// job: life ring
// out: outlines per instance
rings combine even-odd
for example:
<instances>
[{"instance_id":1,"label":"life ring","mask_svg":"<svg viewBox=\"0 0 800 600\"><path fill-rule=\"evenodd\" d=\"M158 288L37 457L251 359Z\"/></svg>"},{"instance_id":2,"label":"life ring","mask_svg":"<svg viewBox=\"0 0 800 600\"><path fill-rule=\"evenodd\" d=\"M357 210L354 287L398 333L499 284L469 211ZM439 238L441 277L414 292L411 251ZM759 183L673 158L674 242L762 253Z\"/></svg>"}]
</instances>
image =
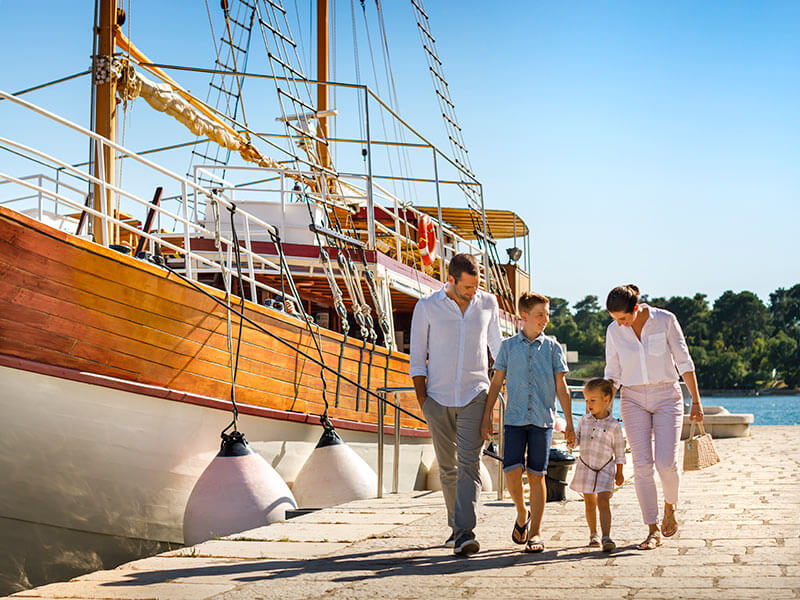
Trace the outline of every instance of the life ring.
<instances>
[{"instance_id":1,"label":"life ring","mask_svg":"<svg viewBox=\"0 0 800 600\"><path fill-rule=\"evenodd\" d=\"M431 219L427 214L423 214L419 219L418 228L418 244L423 263L428 266L432 265L437 258L436 251L436 229Z\"/></svg>"}]
</instances>

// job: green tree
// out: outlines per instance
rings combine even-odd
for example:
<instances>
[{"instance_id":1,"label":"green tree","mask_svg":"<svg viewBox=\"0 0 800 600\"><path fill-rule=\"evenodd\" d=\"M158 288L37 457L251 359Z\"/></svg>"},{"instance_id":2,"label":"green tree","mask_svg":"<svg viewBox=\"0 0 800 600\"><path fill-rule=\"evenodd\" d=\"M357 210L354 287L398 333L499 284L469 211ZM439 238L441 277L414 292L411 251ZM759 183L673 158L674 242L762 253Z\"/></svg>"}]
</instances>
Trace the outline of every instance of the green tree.
<instances>
[{"instance_id":1,"label":"green tree","mask_svg":"<svg viewBox=\"0 0 800 600\"><path fill-rule=\"evenodd\" d=\"M554 297L550 299L550 321L545 331L546 334L555 336L559 342L567 344L568 348L580 351L578 347L580 344L580 337L577 325L569 309L569 304L565 299Z\"/></svg>"},{"instance_id":2,"label":"green tree","mask_svg":"<svg viewBox=\"0 0 800 600\"><path fill-rule=\"evenodd\" d=\"M739 387L744 381L748 373L747 366L737 352L730 350L709 353L708 359L698 371L698 377L701 387L712 389L727 389Z\"/></svg>"},{"instance_id":3,"label":"green tree","mask_svg":"<svg viewBox=\"0 0 800 600\"><path fill-rule=\"evenodd\" d=\"M771 374L771 370L775 369L777 378L783 379L787 386L794 387L800 385L800 354L797 352L800 345L794 338L790 336L784 331L780 331L766 342L766 368Z\"/></svg>"},{"instance_id":4,"label":"green tree","mask_svg":"<svg viewBox=\"0 0 800 600\"><path fill-rule=\"evenodd\" d=\"M779 288L770 294L770 311L772 322L776 332L783 331L792 336L796 341L800 342L800 284L797 284L789 289Z\"/></svg>"},{"instance_id":5,"label":"green tree","mask_svg":"<svg viewBox=\"0 0 800 600\"><path fill-rule=\"evenodd\" d=\"M770 333L771 320L769 310L756 295L748 291L737 293L727 291L715 301L710 320L714 337L719 336L727 350L743 350L750 347L757 336L768 337Z\"/></svg>"},{"instance_id":6,"label":"green tree","mask_svg":"<svg viewBox=\"0 0 800 600\"><path fill-rule=\"evenodd\" d=\"M587 295L584 299L576 303L574 319L579 333L580 339L577 350L582 353L589 356L602 356L604 352L605 328L610 319L608 313L598 305L598 297L593 295Z\"/></svg>"}]
</instances>

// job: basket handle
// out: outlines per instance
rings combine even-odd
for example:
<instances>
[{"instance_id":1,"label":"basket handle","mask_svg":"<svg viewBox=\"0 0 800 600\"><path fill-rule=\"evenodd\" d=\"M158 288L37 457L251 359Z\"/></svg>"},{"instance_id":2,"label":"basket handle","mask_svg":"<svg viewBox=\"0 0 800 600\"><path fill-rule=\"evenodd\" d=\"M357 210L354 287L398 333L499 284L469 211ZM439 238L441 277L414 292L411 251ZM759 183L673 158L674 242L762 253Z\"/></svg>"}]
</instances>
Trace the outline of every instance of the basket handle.
<instances>
[{"instance_id":1,"label":"basket handle","mask_svg":"<svg viewBox=\"0 0 800 600\"><path fill-rule=\"evenodd\" d=\"M700 422L692 420L690 426L689 439L694 438L694 432L696 425L699 429L700 435L707 435L701 420Z\"/></svg>"}]
</instances>

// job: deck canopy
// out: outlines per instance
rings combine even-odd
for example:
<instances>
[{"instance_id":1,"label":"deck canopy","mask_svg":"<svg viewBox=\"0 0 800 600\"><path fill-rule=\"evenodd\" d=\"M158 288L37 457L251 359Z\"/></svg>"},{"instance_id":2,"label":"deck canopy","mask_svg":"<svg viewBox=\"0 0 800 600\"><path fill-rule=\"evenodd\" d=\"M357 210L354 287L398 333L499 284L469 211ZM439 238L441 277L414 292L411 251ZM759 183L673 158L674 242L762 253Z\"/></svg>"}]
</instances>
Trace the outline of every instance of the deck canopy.
<instances>
[{"instance_id":1,"label":"deck canopy","mask_svg":"<svg viewBox=\"0 0 800 600\"><path fill-rule=\"evenodd\" d=\"M504 239L525 236L530 232L523 220L511 210L486 209L486 218L488 227L494 239ZM482 227L480 214L468 208L441 207L442 218L458 235L467 240L477 239L475 229ZM429 215L434 218L438 218L438 210L436 206L431 207L415 206L414 208Z\"/></svg>"}]
</instances>

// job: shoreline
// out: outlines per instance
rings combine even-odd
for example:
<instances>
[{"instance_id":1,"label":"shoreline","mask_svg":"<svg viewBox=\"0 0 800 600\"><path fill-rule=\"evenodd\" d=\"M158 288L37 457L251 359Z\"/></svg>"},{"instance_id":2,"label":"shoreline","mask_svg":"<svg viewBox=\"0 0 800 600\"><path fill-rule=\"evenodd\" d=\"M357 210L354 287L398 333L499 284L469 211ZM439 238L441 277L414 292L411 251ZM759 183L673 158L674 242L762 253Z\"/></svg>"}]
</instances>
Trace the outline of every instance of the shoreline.
<instances>
[{"instance_id":1,"label":"shoreline","mask_svg":"<svg viewBox=\"0 0 800 600\"><path fill-rule=\"evenodd\" d=\"M701 397L747 397L770 396L789 396L800 395L800 389L785 388L774 390L739 389L717 390L700 390Z\"/></svg>"}]
</instances>

